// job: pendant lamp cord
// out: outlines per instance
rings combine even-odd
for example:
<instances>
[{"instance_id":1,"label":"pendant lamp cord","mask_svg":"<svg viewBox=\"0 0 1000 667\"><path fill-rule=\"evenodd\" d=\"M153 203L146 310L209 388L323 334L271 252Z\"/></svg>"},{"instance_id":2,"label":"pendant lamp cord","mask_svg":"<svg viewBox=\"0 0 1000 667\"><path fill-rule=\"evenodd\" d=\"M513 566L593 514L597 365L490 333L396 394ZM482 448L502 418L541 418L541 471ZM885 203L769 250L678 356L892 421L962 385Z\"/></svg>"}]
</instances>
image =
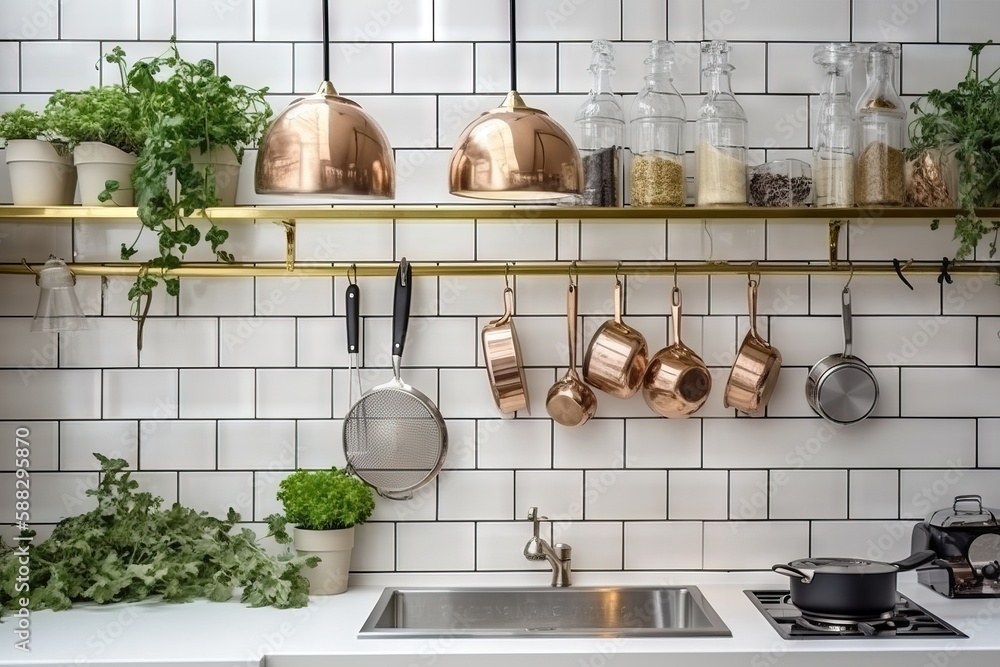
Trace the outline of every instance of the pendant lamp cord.
<instances>
[{"instance_id":1,"label":"pendant lamp cord","mask_svg":"<svg viewBox=\"0 0 1000 667\"><path fill-rule=\"evenodd\" d=\"M329 16L330 12L329 7L329 0L323 0L322 5L323 60L323 81L328 82L331 80L330 75L330 37Z\"/></svg>"},{"instance_id":2,"label":"pendant lamp cord","mask_svg":"<svg viewBox=\"0 0 1000 667\"><path fill-rule=\"evenodd\" d=\"M516 12L515 10L516 0L510 0L509 6L510 20L510 90L517 91L517 69L516 46Z\"/></svg>"}]
</instances>

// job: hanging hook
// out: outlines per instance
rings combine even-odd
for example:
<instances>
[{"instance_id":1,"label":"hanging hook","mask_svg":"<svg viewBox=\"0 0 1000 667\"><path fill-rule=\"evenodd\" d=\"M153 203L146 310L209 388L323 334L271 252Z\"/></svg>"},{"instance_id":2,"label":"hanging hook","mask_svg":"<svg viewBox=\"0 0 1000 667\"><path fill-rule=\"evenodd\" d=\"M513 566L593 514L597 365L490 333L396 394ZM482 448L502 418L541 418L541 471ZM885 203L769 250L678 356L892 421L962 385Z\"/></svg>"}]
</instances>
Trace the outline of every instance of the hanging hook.
<instances>
[{"instance_id":1,"label":"hanging hook","mask_svg":"<svg viewBox=\"0 0 1000 667\"><path fill-rule=\"evenodd\" d=\"M757 282L760 282L761 275L759 269L758 261L754 260L751 264L748 270L747 275L748 279L748 283L753 283L753 275L757 275Z\"/></svg>"},{"instance_id":2,"label":"hanging hook","mask_svg":"<svg viewBox=\"0 0 1000 667\"><path fill-rule=\"evenodd\" d=\"M678 290L678 265L676 262L673 267L673 288Z\"/></svg>"},{"instance_id":3,"label":"hanging hook","mask_svg":"<svg viewBox=\"0 0 1000 667\"><path fill-rule=\"evenodd\" d=\"M947 257L943 257L942 262L941 268L941 272L936 281L943 286L943 283L946 282L949 284L953 284L953 279L950 275L948 270L950 261Z\"/></svg>"},{"instance_id":4,"label":"hanging hook","mask_svg":"<svg viewBox=\"0 0 1000 667\"><path fill-rule=\"evenodd\" d=\"M357 268L356 264L352 263L348 270L348 279L350 285L356 285L357 279Z\"/></svg>"},{"instance_id":5,"label":"hanging hook","mask_svg":"<svg viewBox=\"0 0 1000 667\"><path fill-rule=\"evenodd\" d=\"M848 260L849 267L850 271L848 279L842 291L846 292L849 290L849 286L853 278L855 272L855 268L852 260Z\"/></svg>"},{"instance_id":6,"label":"hanging hook","mask_svg":"<svg viewBox=\"0 0 1000 667\"><path fill-rule=\"evenodd\" d=\"M39 283L39 274L27 263L25 258L22 258L21 263L29 272L35 276L36 287Z\"/></svg>"},{"instance_id":7,"label":"hanging hook","mask_svg":"<svg viewBox=\"0 0 1000 667\"><path fill-rule=\"evenodd\" d=\"M578 286L577 261L575 260L570 263L569 269L569 278L570 286L574 288Z\"/></svg>"},{"instance_id":8,"label":"hanging hook","mask_svg":"<svg viewBox=\"0 0 1000 667\"><path fill-rule=\"evenodd\" d=\"M906 263L902 265L897 258L893 258L892 263L896 274L903 283L907 287L912 291L914 289L912 285L903 274L903 271L911 265L912 259L906 261Z\"/></svg>"},{"instance_id":9,"label":"hanging hook","mask_svg":"<svg viewBox=\"0 0 1000 667\"><path fill-rule=\"evenodd\" d=\"M510 290L510 270L511 266L510 263L505 263L505 271L504 273L505 287Z\"/></svg>"},{"instance_id":10,"label":"hanging hook","mask_svg":"<svg viewBox=\"0 0 1000 667\"><path fill-rule=\"evenodd\" d=\"M616 265L615 274L615 278L616 284L621 284L621 277L620 273L622 266L622 261L618 261Z\"/></svg>"}]
</instances>

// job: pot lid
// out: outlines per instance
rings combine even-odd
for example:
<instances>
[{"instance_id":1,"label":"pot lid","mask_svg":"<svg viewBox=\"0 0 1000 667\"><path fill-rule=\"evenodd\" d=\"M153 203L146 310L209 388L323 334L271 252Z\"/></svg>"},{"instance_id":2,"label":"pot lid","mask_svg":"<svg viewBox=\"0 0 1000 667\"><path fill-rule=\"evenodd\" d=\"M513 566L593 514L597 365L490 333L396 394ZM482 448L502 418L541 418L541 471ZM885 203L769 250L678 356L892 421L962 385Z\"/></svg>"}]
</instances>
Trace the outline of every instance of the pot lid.
<instances>
[{"instance_id":1,"label":"pot lid","mask_svg":"<svg viewBox=\"0 0 1000 667\"><path fill-rule=\"evenodd\" d=\"M841 558L808 558L792 561L789 565L793 568L805 572L810 571L815 573L832 574L849 574L853 575L866 574L884 574L897 572L898 568L894 565L887 563L861 559Z\"/></svg>"},{"instance_id":2,"label":"pot lid","mask_svg":"<svg viewBox=\"0 0 1000 667\"><path fill-rule=\"evenodd\" d=\"M933 526L945 528L954 527L993 527L1000 526L1000 522L997 518L1000 514L1000 510L983 507L981 495L975 494L969 495L959 495L955 497L952 507L941 509L933 513L928 519L928 523Z\"/></svg>"}]
</instances>

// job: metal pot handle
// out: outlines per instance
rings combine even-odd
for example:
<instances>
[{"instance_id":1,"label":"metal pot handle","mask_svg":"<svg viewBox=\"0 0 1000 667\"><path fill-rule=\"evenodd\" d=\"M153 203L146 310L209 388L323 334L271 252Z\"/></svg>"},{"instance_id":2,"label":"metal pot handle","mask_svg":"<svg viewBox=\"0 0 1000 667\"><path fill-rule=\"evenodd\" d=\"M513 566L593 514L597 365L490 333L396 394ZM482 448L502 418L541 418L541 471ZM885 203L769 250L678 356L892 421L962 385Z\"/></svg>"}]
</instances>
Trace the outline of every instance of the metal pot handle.
<instances>
[{"instance_id":1,"label":"metal pot handle","mask_svg":"<svg viewBox=\"0 0 1000 667\"><path fill-rule=\"evenodd\" d=\"M806 572L786 564L777 564L772 566L772 570L777 573L794 578L799 578L802 582L807 584L811 582L813 577L813 572Z\"/></svg>"},{"instance_id":2,"label":"metal pot handle","mask_svg":"<svg viewBox=\"0 0 1000 667\"><path fill-rule=\"evenodd\" d=\"M845 286L842 293L842 316L844 332L844 351L843 356L849 358L853 356L852 352L853 338L852 315L851 296L849 288Z\"/></svg>"},{"instance_id":3,"label":"metal pot handle","mask_svg":"<svg viewBox=\"0 0 1000 667\"><path fill-rule=\"evenodd\" d=\"M982 499L981 495L975 494L964 494L955 496L952 509L957 513L972 513L974 512L963 510L959 510L958 505L964 502L977 504L977 509L975 513L979 514L983 513Z\"/></svg>"},{"instance_id":4,"label":"metal pot handle","mask_svg":"<svg viewBox=\"0 0 1000 667\"><path fill-rule=\"evenodd\" d=\"M756 323L757 315L758 281L751 279L748 282L748 303L749 325L749 330L753 339L762 340L757 331Z\"/></svg>"},{"instance_id":5,"label":"metal pot handle","mask_svg":"<svg viewBox=\"0 0 1000 667\"><path fill-rule=\"evenodd\" d=\"M616 280L614 288L614 321L620 325L623 323L623 302L622 283L620 280Z\"/></svg>"},{"instance_id":6,"label":"metal pot handle","mask_svg":"<svg viewBox=\"0 0 1000 667\"><path fill-rule=\"evenodd\" d=\"M505 287L503 295L504 303L504 314L496 320L490 322L488 326L496 327L503 326L509 322L513 313L513 289L509 287Z\"/></svg>"},{"instance_id":7,"label":"metal pot handle","mask_svg":"<svg viewBox=\"0 0 1000 667\"><path fill-rule=\"evenodd\" d=\"M936 559L937 555L934 551L928 550L915 552L903 560L890 563L900 571L906 571L914 569Z\"/></svg>"},{"instance_id":8,"label":"metal pot handle","mask_svg":"<svg viewBox=\"0 0 1000 667\"><path fill-rule=\"evenodd\" d=\"M678 287L673 287L671 294L671 321L674 340L673 345L681 346L681 317L682 299L681 292Z\"/></svg>"}]
</instances>

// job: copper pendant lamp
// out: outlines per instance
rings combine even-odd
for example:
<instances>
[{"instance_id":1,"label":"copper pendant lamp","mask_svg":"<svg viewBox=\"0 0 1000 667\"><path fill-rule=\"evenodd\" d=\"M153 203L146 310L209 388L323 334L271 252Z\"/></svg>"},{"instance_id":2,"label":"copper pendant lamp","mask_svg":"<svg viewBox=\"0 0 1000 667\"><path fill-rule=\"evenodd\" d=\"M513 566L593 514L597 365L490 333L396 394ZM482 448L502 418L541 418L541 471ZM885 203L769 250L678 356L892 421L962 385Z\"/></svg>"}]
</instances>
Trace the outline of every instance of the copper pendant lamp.
<instances>
[{"instance_id":1,"label":"copper pendant lamp","mask_svg":"<svg viewBox=\"0 0 1000 667\"><path fill-rule=\"evenodd\" d=\"M469 125L460 136L452 150L449 169L449 190L454 195L473 198L499 200L539 200L559 198L582 193L582 160L574 141L562 126L542 111L527 106L516 91L516 41L515 0L510 0L510 68L511 90L499 107L483 114Z\"/></svg>"},{"instance_id":2,"label":"copper pendant lamp","mask_svg":"<svg viewBox=\"0 0 1000 667\"><path fill-rule=\"evenodd\" d=\"M255 176L255 191L260 194L305 195L329 195L348 198L392 198L395 194L395 165L391 147L386 136L377 122L356 103L339 95L330 80L329 0L323 0L323 58L324 80L315 94L294 101L272 123L263 136L257 156Z\"/></svg>"}]
</instances>

